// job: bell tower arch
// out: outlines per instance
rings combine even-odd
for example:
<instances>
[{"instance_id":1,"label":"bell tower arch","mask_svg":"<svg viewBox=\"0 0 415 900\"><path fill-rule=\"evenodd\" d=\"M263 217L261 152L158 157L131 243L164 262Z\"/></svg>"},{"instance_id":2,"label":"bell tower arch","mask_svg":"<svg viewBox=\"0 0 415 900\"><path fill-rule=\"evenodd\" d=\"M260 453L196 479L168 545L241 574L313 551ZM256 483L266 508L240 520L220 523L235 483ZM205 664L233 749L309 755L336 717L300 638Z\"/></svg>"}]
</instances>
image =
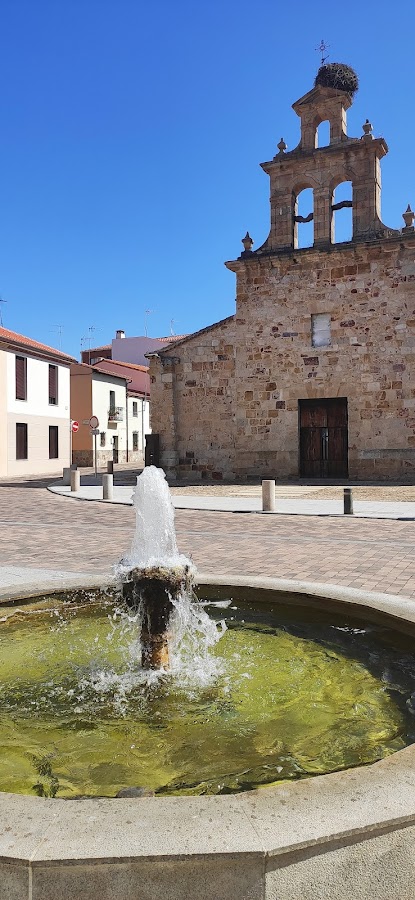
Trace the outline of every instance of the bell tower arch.
<instances>
[{"instance_id":1,"label":"bell tower arch","mask_svg":"<svg viewBox=\"0 0 415 900\"><path fill-rule=\"evenodd\" d=\"M334 213L345 206L352 207L353 242L360 242L383 236L387 232L381 221L381 184L380 161L389 150L384 138L373 138L371 122L365 120L362 137L348 137L347 132L347 112L353 101L353 95L357 87L357 77L350 67L334 63L320 68L313 88L292 105L300 120L300 143L290 152L282 138L278 146L278 152L271 161L261 164L270 179L271 228L268 239L260 250L297 249L297 225L301 222L314 220L314 246L324 248L334 242ZM306 187L313 190L313 206L307 216L298 216L297 195ZM334 203L334 191L341 182L351 182L352 199ZM329 144L318 148L317 133L319 124L329 121Z\"/></svg>"}]
</instances>

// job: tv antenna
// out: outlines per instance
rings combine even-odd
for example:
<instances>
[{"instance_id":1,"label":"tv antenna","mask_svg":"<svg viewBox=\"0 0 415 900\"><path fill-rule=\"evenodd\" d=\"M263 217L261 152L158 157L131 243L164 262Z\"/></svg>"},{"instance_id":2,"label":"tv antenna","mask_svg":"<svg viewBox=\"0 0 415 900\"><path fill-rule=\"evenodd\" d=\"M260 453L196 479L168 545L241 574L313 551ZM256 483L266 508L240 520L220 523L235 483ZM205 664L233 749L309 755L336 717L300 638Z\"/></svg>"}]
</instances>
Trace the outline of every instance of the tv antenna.
<instances>
[{"instance_id":1,"label":"tv antenna","mask_svg":"<svg viewBox=\"0 0 415 900\"><path fill-rule=\"evenodd\" d=\"M7 302L4 298L0 296L0 327L4 327L3 320L2 312L2 308L1 304L3 304Z\"/></svg>"},{"instance_id":2,"label":"tv antenna","mask_svg":"<svg viewBox=\"0 0 415 900\"><path fill-rule=\"evenodd\" d=\"M145 336L148 337L148 316L154 313L155 311L150 309L146 309L145 312Z\"/></svg>"},{"instance_id":3,"label":"tv antenna","mask_svg":"<svg viewBox=\"0 0 415 900\"><path fill-rule=\"evenodd\" d=\"M94 331L100 331L101 329L97 329L94 325L88 327L88 335L84 337L81 337L81 352L86 343L88 346L88 362L90 365L91 351L91 343Z\"/></svg>"},{"instance_id":4,"label":"tv antenna","mask_svg":"<svg viewBox=\"0 0 415 900\"><path fill-rule=\"evenodd\" d=\"M326 44L324 40L325 39L322 39L319 46L314 49L321 54L321 66L324 66L326 62L329 57L329 55L328 51L330 47L330 45Z\"/></svg>"},{"instance_id":5,"label":"tv antenna","mask_svg":"<svg viewBox=\"0 0 415 900\"><path fill-rule=\"evenodd\" d=\"M56 324L58 325L54 325L52 330L53 332L57 332L59 337L59 350L62 350L62 333L64 329L64 325Z\"/></svg>"}]
</instances>

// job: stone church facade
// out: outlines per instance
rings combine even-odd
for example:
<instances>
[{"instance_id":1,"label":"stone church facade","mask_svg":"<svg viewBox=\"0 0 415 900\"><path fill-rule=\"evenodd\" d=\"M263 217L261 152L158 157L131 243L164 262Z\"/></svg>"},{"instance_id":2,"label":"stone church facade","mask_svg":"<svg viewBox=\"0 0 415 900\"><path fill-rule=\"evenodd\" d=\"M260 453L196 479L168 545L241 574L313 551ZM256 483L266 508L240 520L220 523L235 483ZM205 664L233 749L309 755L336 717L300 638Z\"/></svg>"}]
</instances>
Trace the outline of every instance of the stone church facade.
<instances>
[{"instance_id":1,"label":"stone church facade","mask_svg":"<svg viewBox=\"0 0 415 900\"><path fill-rule=\"evenodd\" d=\"M236 314L150 355L152 429L160 439L160 464L170 477L209 479L259 477L292 478L413 479L415 474L415 248L414 215L408 205L401 231L384 227L380 217L380 161L388 149L384 139L372 137L372 126L366 120L361 138L347 137L345 116L353 98L346 90L318 84L292 106L301 121L300 145L290 152L282 139L275 157L261 166L270 177L271 230L265 243L256 251L248 233L240 258L225 264L237 276ZM335 244L334 222L337 209L352 208L352 240ZM297 231L304 221L314 221L314 245L300 250ZM311 187L314 207L307 217L298 215L298 194ZM318 125L328 120L331 134L327 147L316 147ZM335 203L336 187L350 181L352 200Z\"/></svg>"}]
</instances>

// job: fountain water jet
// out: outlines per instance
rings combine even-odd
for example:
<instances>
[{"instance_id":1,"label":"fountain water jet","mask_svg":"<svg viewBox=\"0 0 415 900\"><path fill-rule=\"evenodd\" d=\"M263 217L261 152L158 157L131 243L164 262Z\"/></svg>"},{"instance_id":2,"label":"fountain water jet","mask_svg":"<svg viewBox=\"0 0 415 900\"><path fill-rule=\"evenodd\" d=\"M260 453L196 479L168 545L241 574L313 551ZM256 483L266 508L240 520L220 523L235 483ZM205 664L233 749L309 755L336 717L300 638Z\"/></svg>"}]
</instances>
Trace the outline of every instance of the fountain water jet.
<instances>
[{"instance_id":1,"label":"fountain water jet","mask_svg":"<svg viewBox=\"0 0 415 900\"><path fill-rule=\"evenodd\" d=\"M178 552L174 523L174 510L164 472L154 466L149 466L138 476L133 498L136 515L136 528L130 553L120 561L118 571L121 577L123 599L130 608L140 613L141 621L142 666L146 669L167 669L169 665L169 623L176 604L182 595L192 595L196 571L189 559Z\"/></svg>"}]
</instances>

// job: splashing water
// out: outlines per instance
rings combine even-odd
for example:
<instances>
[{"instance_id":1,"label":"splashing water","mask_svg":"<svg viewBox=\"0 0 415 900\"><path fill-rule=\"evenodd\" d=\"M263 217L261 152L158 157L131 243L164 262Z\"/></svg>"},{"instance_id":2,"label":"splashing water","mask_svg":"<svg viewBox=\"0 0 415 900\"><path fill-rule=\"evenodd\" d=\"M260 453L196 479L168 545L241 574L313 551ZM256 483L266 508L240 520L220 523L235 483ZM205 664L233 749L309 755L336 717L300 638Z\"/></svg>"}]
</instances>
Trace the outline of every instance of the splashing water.
<instances>
[{"instance_id":1,"label":"splashing water","mask_svg":"<svg viewBox=\"0 0 415 900\"><path fill-rule=\"evenodd\" d=\"M163 577L182 572L189 573L185 583L193 584L196 570L192 563L186 556L179 554L174 524L174 509L164 471L154 466L149 466L138 476L133 498L136 515L136 528L129 554L122 559L116 568L122 582L132 577L132 569L135 577L155 569ZM224 672L224 663L210 652L226 630L225 622L215 623L207 614L190 587L175 594L169 592L172 610L168 628L169 675L180 680L181 686L186 689L209 684ZM140 631L144 612L142 602L137 609L138 628ZM151 678L166 675L166 670L162 667L151 674Z\"/></svg>"},{"instance_id":2,"label":"splashing water","mask_svg":"<svg viewBox=\"0 0 415 900\"><path fill-rule=\"evenodd\" d=\"M174 509L164 471L152 465L144 468L143 472L137 477L137 483L133 493L133 503L136 515L136 527L130 552L127 556L122 559L119 565L120 569L145 568L157 566L164 568L173 568L179 566L192 566L190 560L178 552L174 523Z\"/></svg>"}]
</instances>

